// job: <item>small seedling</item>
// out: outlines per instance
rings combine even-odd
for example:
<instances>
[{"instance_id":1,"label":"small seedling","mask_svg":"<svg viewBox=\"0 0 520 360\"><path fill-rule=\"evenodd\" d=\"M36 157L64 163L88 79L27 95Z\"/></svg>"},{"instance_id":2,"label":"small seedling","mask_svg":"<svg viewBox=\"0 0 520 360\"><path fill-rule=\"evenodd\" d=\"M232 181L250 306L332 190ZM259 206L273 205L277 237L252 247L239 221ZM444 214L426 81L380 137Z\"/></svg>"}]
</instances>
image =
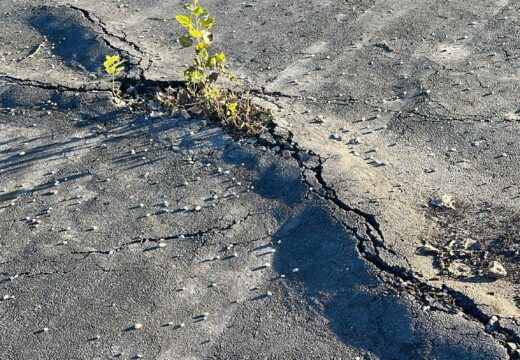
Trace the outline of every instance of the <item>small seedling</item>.
<instances>
[{"instance_id":1,"label":"small seedling","mask_svg":"<svg viewBox=\"0 0 520 360\"><path fill-rule=\"evenodd\" d=\"M188 33L179 37L178 42L182 47L187 48L195 45L195 54L192 65L183 73L188 84L188 89L193 96L200 92L207 98L214 98L220 95L220 89L212 85L221 74L226 74L225 62L227 57L223 52L212 54L210 48L213 41L213 35L210 31L215 22L215 18L209 15L206 9L200 6L199 0L194 0L192 4L187 4L182 7L187 11L187 15L176 15L176 20ZM228 72L227 74L234 80L234 77Z\"/></svg>"},{"instance_id":2,"label":"small seedling","mask_svg":"<svg viewBox=\"0 0 520 360\"><path fill-rule=\"evenodd\" d=\"M194 47L195 53L192 64L185 70L184 75L187 85L188 97L192 104L197 106L211 118L219 119L225 125L234 127L249 133L257 134L265 130L265 124L272 120L272 111L262 109L252 104L251 98L247 94L243 95L216 85L217 80L223 77L232 83L236 82L236 78L226 67L227 58L224 52L213 52L211 48L214 36L210 31L215 23L215 18L209 14L207 10L200 5L199 0L193 0L193 3L184 5L186 13L175 17L178 23L182 26L186 33L178 38L178 43L184 48ZM165 94L159 94L159 100L166 104L171 104L171 97L167 89Z\"/></svg>"},{"instance_id":3,"label":"small seedling","mask_svg":"<svg viewBox=\"0 0 520 360\"><path fill-rule=\"evenodd\" d=\"M115 88L115 81L116 77L124 70L123 62L124 64L125 60L121 60L118 54L112 56L106 55L106 59L104 63L105 70L107 73L112 75L112 94L117 97L121 95L121 90Z\"/></svg>"},{"instance_id":4,"label":"small seedling","mask_svg":"<svg viewBox=\"0 0 520 360\"><path fill-rule=\"evenodd\" d=\"M217 85L218 82L236 83L237 79L227 68L227 58L225 52L217 52L212 50L213 36L211 30L215 23L215 17L211 16L206 9L201 6L199 0L192 0L192 3L184 5L183 9L187 12L174 16L184 30L184 34L178 38L178 43L184 48L193 48L195 52L192 63L184 72L185 86L177 88L168 87L156 94L156 98L165 106L175 108L186 121L191 118L189 110L206 115L210 120L219 120L224 126L229 126L250 134L258 134L266 130L266 125L274 118L271 109L264 109L254 103L252 98L248 92L241 92ZM115 86L116 79L125 69L123 64L127 61L121 59L119 55L107 55L104 64L105 71L112 76L112 93L115 99L119 100L122 94L121 90ZM144 155L141 160L147 160ZM134 149L131 154L136 154Z\"/></svg>"}]
</instances>

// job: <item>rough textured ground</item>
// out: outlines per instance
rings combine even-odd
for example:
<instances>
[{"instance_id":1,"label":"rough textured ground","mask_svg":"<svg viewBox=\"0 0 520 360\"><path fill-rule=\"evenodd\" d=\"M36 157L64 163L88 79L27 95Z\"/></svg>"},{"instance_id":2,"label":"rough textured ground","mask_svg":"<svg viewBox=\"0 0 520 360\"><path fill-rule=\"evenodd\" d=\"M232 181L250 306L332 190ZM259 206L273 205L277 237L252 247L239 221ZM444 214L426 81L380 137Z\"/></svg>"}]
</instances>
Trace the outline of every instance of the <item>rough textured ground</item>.
<instances>
[{"instance_id":1,"label":"rough textured ground","mask_svg":"<svg viewBox=\"0 0 520 360\"><path fill-rule=\"evenodd\" d=\"M0 300L0 359L111 358L206 358L515 359L520 341L519 314L519 125L520 4L515 1L317 1L277 3L269 0L240 3L217 1L207 5L218 19L216 46L227 50L242 86L277 108L276 129L260 139L235 138L199 119L181 120L164 113L116 106L110 99L110 84L99 68L105 54L118 52L130 61L127 83L140 80L150 86L179 78L190 56L173 41L180 32L171 19L179 7L178 1L5 1L0 6ZM491 260L501 261L509 275L497 281L485 275ZM454 209L432 208L429 200L447 194L454 197ZM438 249L435 254L418 250L426 242Z\"/></svg>"}]
</instances>

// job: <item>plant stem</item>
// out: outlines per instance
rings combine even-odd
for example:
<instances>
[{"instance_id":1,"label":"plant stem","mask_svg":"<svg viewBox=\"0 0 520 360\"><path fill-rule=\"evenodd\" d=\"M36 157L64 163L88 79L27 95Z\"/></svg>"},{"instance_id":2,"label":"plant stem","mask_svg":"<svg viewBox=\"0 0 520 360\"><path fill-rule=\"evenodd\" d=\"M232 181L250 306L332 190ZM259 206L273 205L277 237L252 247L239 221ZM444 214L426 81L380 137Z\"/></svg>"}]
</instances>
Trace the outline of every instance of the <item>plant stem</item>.
<instances>
[{"instance_id":1,"label":"plant stem","mask_svg":"<svg viewBox=\"0 0 520 360\"><path fill-rule=\"evenodd\" d=\"M115 96L115 73L113 73L112 89L113 96Z\"/></svg>"}]
</instances>

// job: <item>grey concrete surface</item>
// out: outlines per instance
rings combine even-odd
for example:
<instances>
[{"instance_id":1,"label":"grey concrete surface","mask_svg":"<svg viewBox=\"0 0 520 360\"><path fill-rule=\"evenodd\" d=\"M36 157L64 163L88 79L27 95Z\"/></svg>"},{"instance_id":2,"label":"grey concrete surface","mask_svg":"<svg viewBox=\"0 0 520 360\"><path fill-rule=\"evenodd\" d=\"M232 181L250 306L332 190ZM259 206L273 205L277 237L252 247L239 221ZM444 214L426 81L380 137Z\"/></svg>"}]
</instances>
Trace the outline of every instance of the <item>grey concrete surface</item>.
<instances>
[{"instance_id":1,"label":"grey concrete surface","mask_svg":"<svg viewBox=\"0 0 520 360\"><path fill-rule=\"evenodd\" d=\"M157 109L118 107L110 99L110 82L99 66L105 54L118 52L129 60L127 83L144 80L148 86L178 79L190 56L173 41L180 32L171 19L179 7L178 1L10 1L0 3L0 300L0 359L180 358L269 359L343 358L348 359L518 359L518 213L519 189L518 106L519 3L512 1L321 1L277 3L270 0L239 3L216 1L207 5L217 17L217 47L226 49L243 88L253 89L260 100L277 109L276 128L259 140L231 136L201 119L179 120ZM485 269L492 259L503 263L509 275L499 281L486 276ZM445 194L453 196L455 209L429 207L430 199ZM418 251L425 242L435 247L435 254Z\"/></svg>"}]
</instances>

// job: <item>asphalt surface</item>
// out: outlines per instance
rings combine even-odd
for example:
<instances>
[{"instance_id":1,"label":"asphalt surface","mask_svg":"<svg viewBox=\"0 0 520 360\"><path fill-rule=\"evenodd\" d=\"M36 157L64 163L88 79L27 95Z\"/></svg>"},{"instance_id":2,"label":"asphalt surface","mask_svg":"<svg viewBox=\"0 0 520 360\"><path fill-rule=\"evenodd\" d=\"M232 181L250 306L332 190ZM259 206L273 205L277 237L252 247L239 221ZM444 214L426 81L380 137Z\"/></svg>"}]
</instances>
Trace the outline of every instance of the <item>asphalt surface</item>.
<instances>
[{"instance_id":1,"label":"asphalt surface","mask_svg":"<svg viewBox=\"0 0 520 360\"><path fill-rule=\"evenodd\" d=\"M118 52L129 61L124 86L140 81L144 90L181 78L182 67L190 58L173 40L181 33L171 19L179 7L177 2L149 1L4 1L0 7L0 359L180 358L269 359L345 358L352 359L516 359L520 340L518 304L519 169L518 120L519 3L513 1L471 2L344 1L212 3L207 6L217 16L216 47L225 49L242 86L277 111L274 130L258 139L235 136L201 118L179 119L150 102L145 108L115 105L110 96L110 81L100 67L105 55ZM492 260L504 265L508 275L499 279L491 278L487 269ZM431 206L446 193L453 198L453 207Z\"/></svg>"}]
</instances>

